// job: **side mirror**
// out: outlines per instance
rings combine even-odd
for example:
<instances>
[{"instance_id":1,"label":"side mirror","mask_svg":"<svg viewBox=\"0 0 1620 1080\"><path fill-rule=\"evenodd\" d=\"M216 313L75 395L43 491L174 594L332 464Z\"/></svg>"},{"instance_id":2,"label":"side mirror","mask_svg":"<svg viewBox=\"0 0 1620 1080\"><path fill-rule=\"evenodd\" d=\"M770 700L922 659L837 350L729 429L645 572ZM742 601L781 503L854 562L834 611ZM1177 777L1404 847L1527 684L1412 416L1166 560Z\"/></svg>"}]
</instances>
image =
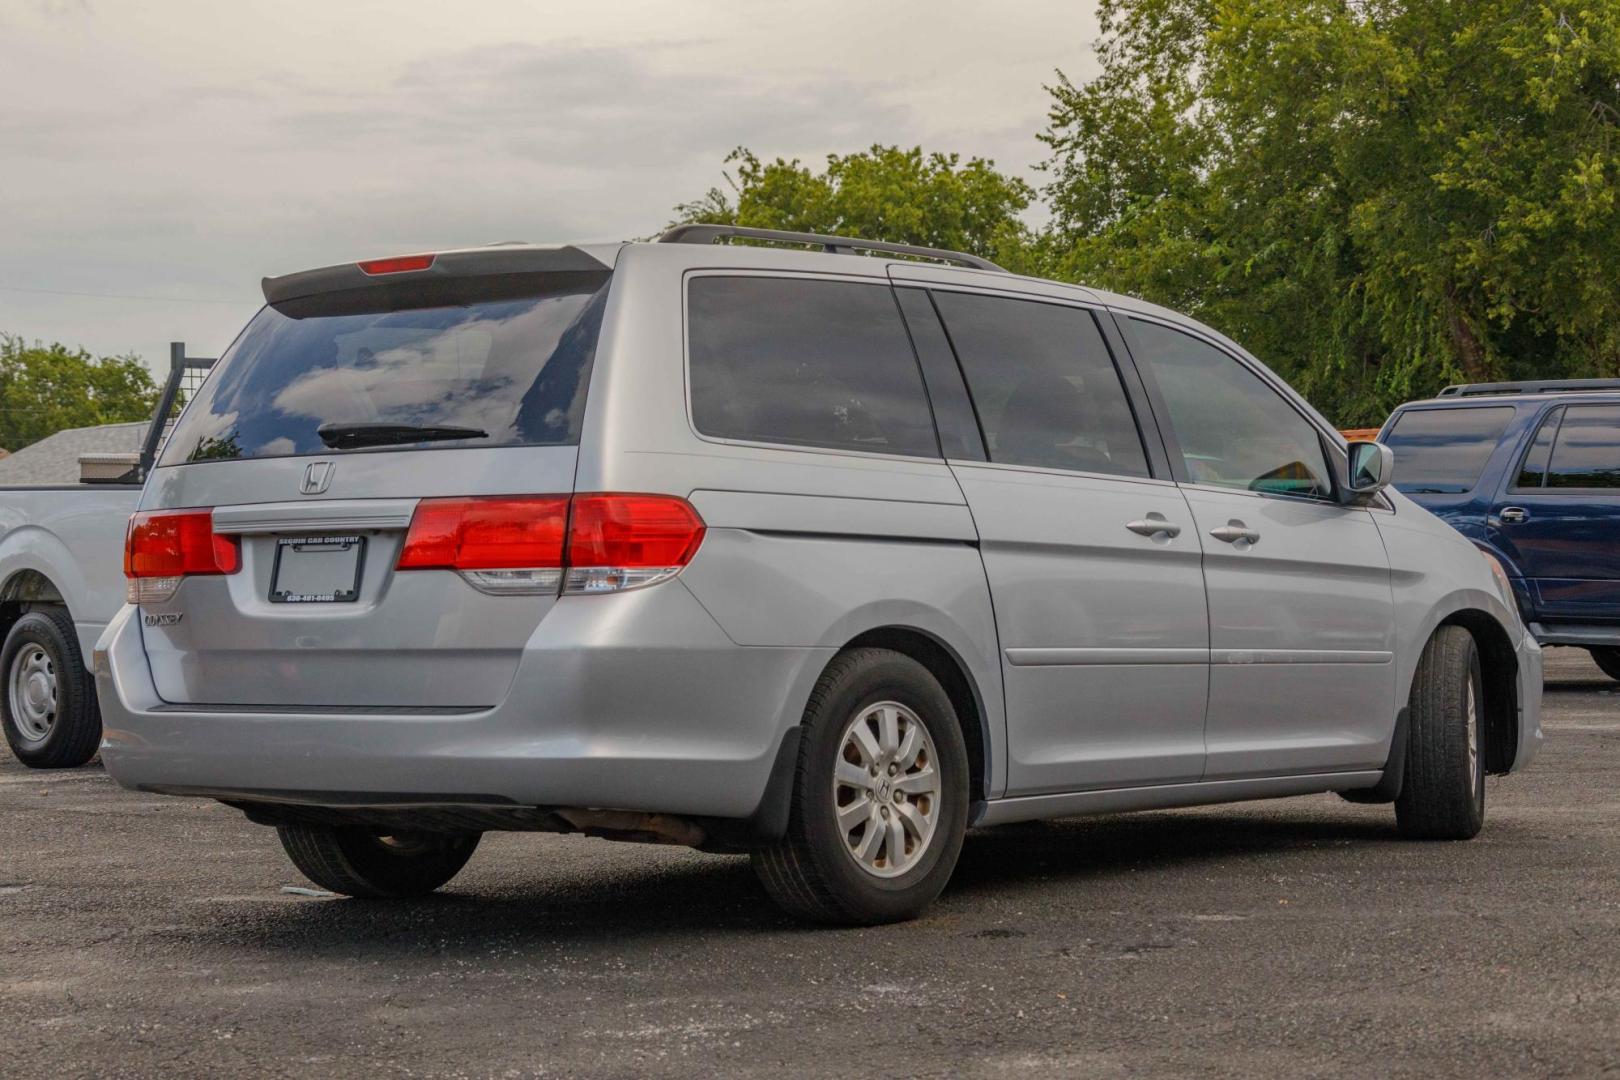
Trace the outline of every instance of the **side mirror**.
<instances>
[{"instance_id":1,"label":"side mirror","mask_svg":"<svg viewBox=\"0 0 1620 1080\"><path fill-rule=\"evenodd\" d=\"M1380 443L1367 441L1348 442L1348 473L1346 487L1348 493L1363 498L1375 495L1389 485L1393 477L1394 465L1394 455L1390 448Z\"/></svg>"}]
</instances>

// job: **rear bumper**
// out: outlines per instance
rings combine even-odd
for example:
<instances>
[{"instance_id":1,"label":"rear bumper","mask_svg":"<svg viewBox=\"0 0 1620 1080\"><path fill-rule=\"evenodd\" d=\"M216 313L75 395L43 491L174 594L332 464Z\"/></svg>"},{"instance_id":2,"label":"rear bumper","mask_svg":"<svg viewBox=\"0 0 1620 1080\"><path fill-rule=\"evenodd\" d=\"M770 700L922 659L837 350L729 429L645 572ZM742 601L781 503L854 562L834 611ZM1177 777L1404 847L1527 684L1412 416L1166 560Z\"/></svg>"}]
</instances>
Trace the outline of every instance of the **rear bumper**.
<instances>
[{"instance_id":1,"label":"rear bumper","mask_svg":"<svg viewBox=\"0 0 1620 1080\"><path fill-rule=\"evenodd\" d=\"M737 647L679 581L617 596L566 597L556 603L529 641L504 702L481 712L169 705L158 697L144 650L137 609L126 607L112 620L93 654L104 725L102 757L110 774L124 786L144 790L331 806L402 806L443 803L605 808L724 818L747 818L760 806L783 735L797 724L813 684L833 649Z\"/></svg>"}]
</instances>

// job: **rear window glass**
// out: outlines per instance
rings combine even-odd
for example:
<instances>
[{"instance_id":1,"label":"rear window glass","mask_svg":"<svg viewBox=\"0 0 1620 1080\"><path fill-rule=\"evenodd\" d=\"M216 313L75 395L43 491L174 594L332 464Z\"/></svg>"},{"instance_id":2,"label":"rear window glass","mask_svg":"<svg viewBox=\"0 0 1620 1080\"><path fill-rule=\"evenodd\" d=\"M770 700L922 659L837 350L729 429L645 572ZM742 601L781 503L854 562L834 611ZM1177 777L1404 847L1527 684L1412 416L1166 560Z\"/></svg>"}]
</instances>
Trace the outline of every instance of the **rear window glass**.
<instances>
[{"instance_id":1,"label":"rear window glass","mask_svg":"<svg viewBox=\"0 0 1620 1080\"><path fill-rule=\"evenodd\" d=\"M491 299L456 298L434 307L432 294L416 295L414 305L375 310L378 301L337 296L303 301L290 314L267 306L251 321L183 414L166 445L160 464L320 454L358 450L576 444L607 288L607 273L534 274L490 288Z\"/></svg>"},{"instance_id":2,"label":"rear window glass","mask_svg":"<svg viewBox=\"0 0 1620 1080\"><path fill-rule=\"evenodd\" d=\"M939 447L920 371L893 295L888 285L795 278L700 276L689 280L688 297L692 418L698 432L715 437L916 456L939 457Z\"/></svg>"},{"instance_id":3,"label":"rear window glass","mask_svg":"<svg viewBox=\"0 0 1620 1080\"><path fill-rule=\"evenodd\" d=\"M1620 489L1620 406L1572 406L1566 408L1553 448L1546 486L1551 488Z\"/></svg>"},{"instance_id":4,"label":"rear window glass","mask_svg":"<svg viewBox=\"0 0 1620 1080\"><path fill-rule=\"evenodd\" d=\"M1466 493L1474 488L1515 411L1512 407L1423 409L1404 412L1382 441L1392 449L1395 459L1394 486L1402 492L1424 494Z\"/></svg>"}]
</instances>

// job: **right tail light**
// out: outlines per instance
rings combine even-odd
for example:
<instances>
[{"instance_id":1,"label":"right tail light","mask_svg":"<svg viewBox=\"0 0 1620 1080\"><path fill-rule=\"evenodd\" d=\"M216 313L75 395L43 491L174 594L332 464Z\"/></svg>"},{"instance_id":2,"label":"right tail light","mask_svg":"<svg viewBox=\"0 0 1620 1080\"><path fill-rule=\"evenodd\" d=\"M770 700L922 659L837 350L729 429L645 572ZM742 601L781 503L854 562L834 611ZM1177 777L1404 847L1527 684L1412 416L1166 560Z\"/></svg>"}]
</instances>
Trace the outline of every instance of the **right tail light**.
<instances>
[{"instance_id":1,"label":"right tail light","mask_svg":"<svg viewBox=\"0 0 1620 1080\"><path fill-rule=\"evenodd\" d=\"M706 532L702 519L685 499L666 494L588 493L571 496L507 496L423 499L416 507L397 565L398 570L453 569L477 589L493 594L592 593L617 592L651 585L675 576L694 556Z\"/></svg>"}]
</instances>

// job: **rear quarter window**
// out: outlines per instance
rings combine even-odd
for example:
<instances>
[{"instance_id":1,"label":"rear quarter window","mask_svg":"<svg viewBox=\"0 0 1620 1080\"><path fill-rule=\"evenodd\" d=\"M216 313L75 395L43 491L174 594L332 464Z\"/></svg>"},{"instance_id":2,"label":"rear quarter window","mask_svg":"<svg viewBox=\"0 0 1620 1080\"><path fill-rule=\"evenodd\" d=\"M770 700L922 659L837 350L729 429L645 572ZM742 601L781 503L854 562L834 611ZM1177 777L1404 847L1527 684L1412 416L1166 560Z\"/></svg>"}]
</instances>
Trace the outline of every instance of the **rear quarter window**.
<instances>
[{"instance_id":1,"label":"rear quarter window","mask_svg":"<svg viewBox=\"0 0 1620 1080\"><path fill-rule=\"evenodd\" d=\"M687 289L691 408L693 424L700 433L717 438L938 458L940 450L921 374L892 291L887 284L801 278L705 275L690 278Z\"/></svg>"},{"instance_id":2,"label":"rear quarter window","mask_svg":"<svg viewBox=\"0 0 1620 1080\"><path fill-rule=\"evenodd\" d=\"M1620 495L1620 405L1571 405L1566 408L1554 442L1546 482L1548 488L1598 489L1611 490Z\"/></svg>"},{"instance_id":3,"label":"rear quarter window","mask_svg":"<svg viewBox=\"0 0 1620 1080\"><path fill-rule=\"evenodd\" d=\"M1476 486L1491 455L1515 412L1514 407L1413 409L1401 414L1382 441L1392 449L1395 459L1394 484L1399 491L1420 494L1452 494L1469 492Z\"/></svg>"}]
</instances>

